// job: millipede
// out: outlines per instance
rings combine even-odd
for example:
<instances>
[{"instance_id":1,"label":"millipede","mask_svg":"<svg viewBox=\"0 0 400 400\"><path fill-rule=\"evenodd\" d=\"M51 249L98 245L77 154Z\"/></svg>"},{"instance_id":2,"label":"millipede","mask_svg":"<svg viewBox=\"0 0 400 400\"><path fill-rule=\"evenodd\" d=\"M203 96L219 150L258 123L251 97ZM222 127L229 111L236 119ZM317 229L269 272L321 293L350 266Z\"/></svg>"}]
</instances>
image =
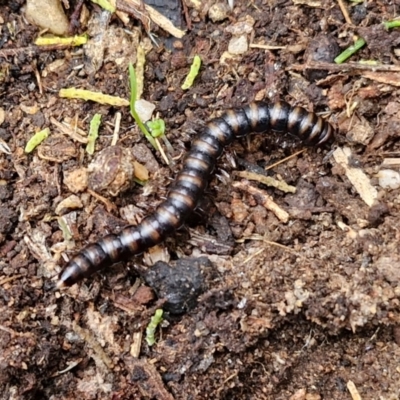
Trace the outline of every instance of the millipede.
<instances>
[{"instance_id":1,"label":"millipede","mask_svg":"<svg viewBox=\"0 0 400 400\"><path fill-rule=\"evenodd\" d=\"M169 189L166 200L157 207L153 214L146 217L136 226L131 225L126 227L118 234L110 234L93 243L88 245L70 259L60 274L57 287L70 286L104 268L138 254L159 243L181 226L190 213L194 210L199 199L203 192L218 159L225 147L238 137L244 136L252 132L264 132L270 130L283 133L287 132L300 138L305 145L319 146L333 138L334 132L332 125L319 116L298 106L293 107L284 102L269 103L261 102L254 102L242 108L226 110L221 116L210 121L194 141L189 152L183 162L182 168Z\"/></svg>"}]
</instances>

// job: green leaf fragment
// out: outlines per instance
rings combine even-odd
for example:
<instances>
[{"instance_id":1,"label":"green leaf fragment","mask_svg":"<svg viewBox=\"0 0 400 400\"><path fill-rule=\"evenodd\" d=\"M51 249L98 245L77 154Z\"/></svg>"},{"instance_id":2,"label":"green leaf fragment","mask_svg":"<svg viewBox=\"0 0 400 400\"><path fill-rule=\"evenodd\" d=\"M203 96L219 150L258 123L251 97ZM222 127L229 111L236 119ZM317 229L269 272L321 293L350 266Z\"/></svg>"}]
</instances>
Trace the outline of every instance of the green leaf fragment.
<instances>
[{"instance_id":1,"label":"green leaf fragment","mask_svg":"<svg viewBox=\"0 0 400 400\"><path fill-rule=\"evenodd\" d=\"M155 119L155 120L147 122L147 125L150 130L152 136L155 138L162 136L165 134L165 124L164 120L160 119Z\"/></svg>"},{"instance_id":2,"label":"green leaf fragment","mask_svg":"<svg viewBox=\"0 0 400 400\"><path fill-rule=\"evenodd\" d=\"M104 9L109 12L114 13L116 9L115 8L109 1L105 0L90 0L94 3L97 4Z\"/></svg>"},{"instance_id":3,"label":"green leaf fragment","mask_svg":"<svg viewBox=\"0 0 400 400\"><path fill-rule=\"evenodd\" d=\"M129 67L129 73L130 93L130 109L132 114L132 110L135 111L135 110L134 106L137 99L137 84L136 73L134 68L132 64L130 62Z\"/></svg>"},{"instance_id":4,"label":"green leaf fragment","mask_svg":"<svg viewBox=\"0 0 400 400\"><path fill-rule=\"evenodd\" d=\"M59 226L63 234L63 237L65 241L70 241L72 238L72 234L68 226L63 217L58 217L57 220Z\"/></svg>"},{"instance_id":5,"label":"green leaf fragment","mask_svg":"<svg viewBox=\"0 0 400 400\"><path fill-rule=\"evenodd\" d=\"M143 93L144 83L144 76L145 56L145 52L142 46L139 44L137 51L136 58L137 56L136 67L135 75L136 77L136 96L135 100L139 100L141 97Z\"/></svg>"},{"instance_id":6,"label":"green leaf fragment","mask_svg":"<svg viewBox=\"0 0 400 400\"><path fill-rule=\"evenodd\" d=\"M151 319L151 320L146 329L146 341L149 346L153 346L155 343L155 332L158 326L162 321L163 310L161 309L157 309L154 315Z\"/></svg>"},{"instance_id":7,"label":"green leaf fragment","mask_svg":"<svg viewBox=\"0 0 400 400\"><path fill-rule=\"evenodd\" d=\"M130 112L135 121L146 138L150 143L156 150L158 149L157 145L154 139L150 133L149 133L144 124L141 120L135 109L135 105L137 98L137 82L135 70L132 64L129 64L129 72L130 94Z\"/></svg>"},{"instance_id":8,"label":"green leaf fragment","mask_svg":"<svg viewBox=\"0 0 400 400\"><path fill-rule=\"evenodd\" d=\"M88 39L88 35L86 34L82 34L84 35L76 35L72 37L64 37L48 36L40 37L35 40L35 44L38 46L59 45L75 46L79 46L87 43Z\"/></svg>"},{"instance_id":9,"label":"green leaf fragment","mask_svg":"<svg viewBox=\"0 0 400 400\"><path fill-rule=\"evenodd\" d=\"M88 138L88 142L86 148L86 152L91 155L94 153L95 146L95 142L98 137L99 125L100 127L101 119L101 114L95 114L90 122L90 128Z\"/></svg>"},{"instance_id":10,"label":"green leaf fragment","mask_svg":"<svg viewBox=\"0 0 400 400\"><path fill-rule=\"evenodd\" d=\"M25 152L28 153L32 152L36 147L48 137L50 133L50 129L49 128L45 128L45 129L38 132L33 136L29 139L25 147Z\"/></svg>"},{"instance_id":11,"label":"green leaf fragment","mask_svg":"<svg viewBox=\"0 0 400 400\"><path fill-rule=\"evenodd\" d=\"M388 21L383 23L385 28L388 29L399 27L400 27L400 20L391 20L393 21Z\"/></svg>"},{"instance_id":12,"label":"green leaf fragment","mask_svg":"<svg viewBox=\"0 0 400 400\"><path fill-rule=\"evenodd\" d=\"M78 89L71 87L73 88L68 88L60 89L59 96L65 98L72 98L93 101L102 104L116 106L127 106L130 104L127 100L117 96L113 96L104 94L100 92L96 92L82 89Z\"/></svg>"},{"instance_id":13,"label":"green leaf fragment","mask_svg":"<svg viewBox=\"0 0 400 400\"><path fill-rule=\"evenodd\" d=\"M345 50L338 56L334 59L335 63L340 64L347 60L349 57L355 53L365 45L366 43L364 39L360 38L353 45L349 47Z\"/></svg>"},{"instance_id":14,"label":"green leaf fragment","mask_svg":"<svg viewBox=\"0 0 400 400\"><path fill-rule=\"evenodd\" d=\"M201 58L197 55L195 55L188 75L187 76L182 86L181 85L182 90L186 90L190 88L193 84L193 83L199 72L201 65Z\"/></svg>"}]
</instances>

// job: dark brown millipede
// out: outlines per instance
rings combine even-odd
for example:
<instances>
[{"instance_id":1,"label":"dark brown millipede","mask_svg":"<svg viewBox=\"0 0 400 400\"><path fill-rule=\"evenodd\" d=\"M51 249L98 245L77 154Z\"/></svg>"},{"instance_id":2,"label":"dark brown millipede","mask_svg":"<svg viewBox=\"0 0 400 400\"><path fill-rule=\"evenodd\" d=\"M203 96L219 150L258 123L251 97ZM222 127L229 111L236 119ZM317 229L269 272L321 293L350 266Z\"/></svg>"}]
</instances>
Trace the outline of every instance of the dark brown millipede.
<instances>
[{"instance_id":1,"label":"dark brown millipede","mask_svg":"<svg viewBox=\"0 0 400 400\"><path fill-rule=\"evenodd\" d=\"M153 214L143 219L139 225L125 227L120 234L111 234L101 238L98 242L90 244L83 249L70 260L61 273L57 287L69 286L105 267L126 259L133 255L139 254L162 241L182 225L187 217L194 209L204 189L217 160L224 148L232 142L236 137L243 136L251 132L262 132L270 130L278 132L288 132L297 136L307 145L320 145L330 140L333 136L334 129L330 124L314 113L306 111L303 107L293 107L283 101L271 104L263 102L254 102L244 107L225 111L221 116L210 121L195 140L183 164L182 169L169 189L166 200L158 206Z\"/></svg>"}]
</instances>

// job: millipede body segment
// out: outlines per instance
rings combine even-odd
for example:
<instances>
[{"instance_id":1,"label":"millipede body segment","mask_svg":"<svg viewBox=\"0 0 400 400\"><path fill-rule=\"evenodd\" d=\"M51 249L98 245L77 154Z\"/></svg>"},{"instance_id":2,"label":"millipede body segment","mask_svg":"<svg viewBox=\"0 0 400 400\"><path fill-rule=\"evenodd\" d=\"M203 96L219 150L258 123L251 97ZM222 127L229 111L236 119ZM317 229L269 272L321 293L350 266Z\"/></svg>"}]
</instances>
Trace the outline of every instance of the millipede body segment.
<instances>
[{"instance_id":1,"label":"millipede body segment","mask_svg":"<svg viewBox=\"0 0 400 400\"><path fill-rule=\"evenodd\" d=\"M166 200L160 204L153 214L143 219L139 225L125 227L120 234L113 234L105 236L95 243L89 244L71 259L60 274L58 287L69 286L73 284L103 268L143 252L149 248L161 242L183 224L189 214L194 210L215 165L224 148L232 142L236 137L243 136L251 132L262 132L270 130L281 132L288 132L297 136L307 145L320 145L330 140L333 136L334 129L331 125L319 116L300 107L293 107L283 101L271 104L261 102L254 102L242 108L227 110L221 117L211 120L195 140L183 164L182 169L171 186Z\"/></svg>"}]
</instances>

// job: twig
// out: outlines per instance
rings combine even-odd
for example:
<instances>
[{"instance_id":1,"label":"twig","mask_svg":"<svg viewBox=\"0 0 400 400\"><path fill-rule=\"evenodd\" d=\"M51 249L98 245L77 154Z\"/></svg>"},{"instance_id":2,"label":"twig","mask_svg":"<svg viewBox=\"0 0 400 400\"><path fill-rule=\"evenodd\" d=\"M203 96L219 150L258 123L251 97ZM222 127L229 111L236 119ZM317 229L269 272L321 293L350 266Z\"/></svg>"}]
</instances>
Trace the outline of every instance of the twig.
<instances>
[{"instance_id":1,"label":"twig","mask_svg":"<svg viewBox=\"0 0 400 400\"><path fill-rule=\"evenodd\" d=\"M306 69L317 69L343 73L346 72L372 71L377 72L400 72L400 65L385 65L381 64L373 65L369 64L353 63L349 63L337 64L325 62L311 62L306 64L294 64L287 68L287 70L303 71Z\"/></svg>"},{"instance_id":2,"label":"twig","mask_svg":"<svg viewBox=\"0 0 400 400\"><path fill-rule=\"evenodd\" d=\"M21 278L24 275L20 274L17 274L19 275L15 275L8 277L5 278L0 280L0 286L6 284L4 283L8 283L14 280Z\"/></svg>"},{"instance_id":3,"label":"twig","mask_svg":"<svg viewBox=\"0 0 400 400\"><path fill-rule=\"evenodd\" d=\"M275 50L286 49L287 47L288 46L283 46L269 45L253 43L251 43L250 46L250 48L254 48L266 50Z\"/></svg>"},{"instance_id":4,"label":"twig","mask_svg":"<svg viewBox=\"0 0 400 400\"><path fill-rule=\"evenodd\" d=\"M39 72L37 67L37 63L35 61L34 66L34 70L35 78L36 78L39 90L39 92L42 96L43 92L43 88L41 80L41 76Z\"/></svg>"},{"instance_id":5,"label":"twig","mask_svg":"<svg viewBox=\"0 0 400 400\"><path fill-rule=\"evenodd\" d=\"M70 20L69 28L69 32L72 36L73 35L78 27L79 27L80 23L79 19L84 0L78 0L75 6L75 8L71 15Z\"/></svg>"},{"instance_id":6,"label":"twig","mask_svg":"<svg viewBox=\"0 0 400 400\"><path fill-rule=\"evenodd\" d=\"M257 197L261 200L261 204L267 209L273 212L278 219L286 224L289 220L289 214L273 201L271 196L267 192L250 185L249 181L245 180L239 182L234 182L232 186L248 193Z\"/></svg>"},{"instance_id":7,"label":"twig","mask_svg":"<svg viewBox=\"0 0 400 400\"><path fill-rule=\"evenodd\" d=\"M348 389L353 400L360 400L362 399L354 383L350 380L349 380L346 385Z\"/></svg>"},{"instance_id":8,"label":"twig","mask_svg":"<svg viewBox=\"0 0 400 400\"><path fill-rule=\"evenodd\" d=\"M185 17L187 27L190 32L192 30L192 26L191 19L189 14L187 5L185 1L181 1Z\"/></svg>"},{"instance_id":9,"label":"twig","mask_svg":"<svg viewBox=\"0 0 400 400\"><path fill-rule=\"evenodd\" d=\"M338 0L338 4L347 23L351 25L353 25L353 23L348 13L346 6L344 5L343 0Z\"/></svg>"},{"instance_id":10,"label":"twig","mask_svg":"<svg viewBox=\"0 0 400 400\"><path fill-rule=\"evenodd\" d=\"M13 48L7 49L0 49L0 58L5 58L17 56L20 54L23 54L27 56L33 56L40 52L41 51L45 51L48 49L46 48L34 46L30 46L28 47Z\"/></svg>"},{"instance_id":11,"label":"twig","mask_svg":"<svg viewBox=\"0 0 400 400\"><path fill-rule=\"evenodd\" d=\"M281 164L291 159L304 152L305 152L305 149L303 149L299 151L281 160L280 160L273 164L269 165L265 168L265 172L266 171L275 167L276 166Z\"/></svg>"},{"instance_id":12,"label":"twig","mask_svg":"<svg viewBox=\"0 0 400 400\"><path fill-rule=\"evenodd\" d=\"M120 126L121 118L122 116L120 112L117 112L115 118L115 123L113 135L111 146L115 146L117 143L119 138Z\"/></svg>"},{"instance_id":13,"label":"twig","mask_svg":"<svg viewBox=\"0 0 400 400\"><path fill-rule=\"evenodd\" d=\"M107 212L116 211L116 206L107 199L90 189L87 189L88 193L104 204L106 207Z\"/></svg>"},{"instance_id":14,"label":"twig","mask_svg":"<svg viewBox=\"0 0 400 400\"><path fill-rule=\"evenodd\" d=\"M266 244L277 247L286 251L291 252L297 254L297 252L293 249L289 247L276 242L271 241L267 240L264 236L257 234L252 234L254 235L246 236L242 237L242 238L235 241L237 243L243 243L247 240L261 241ZM264 248L245 259L243 263L245 264L249 261L254 257L261 253L266 249Z\"/></svg>"}]
</instances>

